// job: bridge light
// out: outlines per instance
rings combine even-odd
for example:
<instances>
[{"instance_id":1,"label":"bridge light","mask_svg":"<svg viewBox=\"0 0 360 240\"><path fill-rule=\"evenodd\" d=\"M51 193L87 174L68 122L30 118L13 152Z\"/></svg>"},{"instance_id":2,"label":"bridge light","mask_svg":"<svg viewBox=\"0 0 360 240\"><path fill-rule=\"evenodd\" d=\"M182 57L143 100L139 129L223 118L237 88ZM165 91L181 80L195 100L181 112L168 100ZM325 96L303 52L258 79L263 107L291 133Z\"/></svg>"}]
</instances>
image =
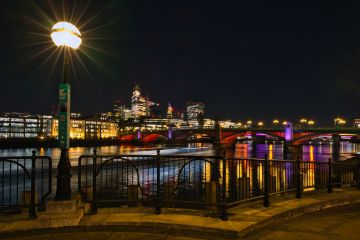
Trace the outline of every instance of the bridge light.
<instances>
[{"instance_id":1,"label":"bridge light","mask_svg":"<svg viewBox=\"0 0 360 240\"><path fill-rule=\"evenodd\" d=\"M253 122L250 120L248 120L247 123L249 125L251 125Z\"/></svg>"},{"instance_id":2,"label":"bridge light","mask_svg":"<svg viewBox=\"0 0 360 240\"><path fill-rule=\"evenodd\" d=\"M343 119L339 117L335 118L334 121L335 125L345 125L346 124L346 120Z\"/></svg>"},{"instance_id":3,"label":"bridge light","mask_svg":"<svg viewBox=\"0 0 360 240\"><path fill-rule=\"evenodd\" d=\"M258 121L258 126L260 127L264 126L264 123L260 121L259 123Z\"/></svg>"},{"instance_id":4,"label":"bridge light","mask_svg":"<svg viewBox=\"0 0 360 240\"><path fill-rule=\"evenodd\" d=\"M287 121L283 121L283 123L281 124L286 125L287 123Z\"/></svg>"},{"instance_id":5,"label":"bridge light","mask_svg":"<svg viewBox=\"0 0 360 240\"><path fill-rule=\"evenodd\" d=\"M308 125L314 125L316 123L312 120L310 120L309 122L308 120Z\"/></svg>"},{"instance_id":6,"label":"bridge light","mask_svg":"<svg viewBox=\"0 0 360 240\"><path fill-rule=\"evenodd\" d=\"M303 118L301 120L300 118L300 123L306 123L307 121L307 119Z\"/></svg>"},{"instance_id":7,"label":"bridge light","mask_svg":"<svg viewBox=\"0 0 360 240\"><path fill-rule=\"evenodd\" d=\"M279 120L275 119L274 121L273 119L273 124L279 124Z\"/></svg>"}]
</instances>

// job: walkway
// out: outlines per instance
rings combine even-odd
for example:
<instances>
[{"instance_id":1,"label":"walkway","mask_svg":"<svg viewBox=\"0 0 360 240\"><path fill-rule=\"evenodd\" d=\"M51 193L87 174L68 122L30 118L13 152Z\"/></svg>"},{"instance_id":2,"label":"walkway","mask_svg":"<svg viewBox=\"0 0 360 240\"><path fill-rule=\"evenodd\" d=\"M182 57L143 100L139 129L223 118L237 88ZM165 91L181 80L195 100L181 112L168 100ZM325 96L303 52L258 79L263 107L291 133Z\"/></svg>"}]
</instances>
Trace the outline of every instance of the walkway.
<instances>
[{"instance_id":1,"label":"walkway","mask_svg":"<svg viewBox=\"0 0 360 240\"><path fill-rule=\"evenodd\" d=\"M344 188L334 189L333 193L329 194L325 191L309 192L304 193L303 199L296 199L293 194L273 196L271 199L271 207L265 209L262 205L262 201L244 203L234 208L228 209L229 217L229 221L223 221L218 218L211 216L206 212L202 211L175 209L163 209L162 215L157 215L153 214L153 209L145 208L126 208L100 209L97 215L86 215L81 221L79 226L71 227L62 230L75 231L87 231L80 234L89 234L90 237L92 231L101 231L104 237L98 239L134 239L132 238L113 238L120 235L111 232L137 232L152 233L146 236L142 235L134 235L135 239L172 239L200 239L212 237L211 239L235 238L247 236L252 234L256 231L266 230L269 226L274 226L287 219L324 209L331 207L346 208L360 205L360 190L353 188ZM44 226L44 222L35 220L21 219L14 217L11 219L7 216L0 216L0 236L7 237L12 235L11 231L27 230L31 224L31 229L38 229L33 233L39 232ZM44 235L45 239L57 239L57 235ZM132 237L133 235L127 233L124 236ZM174 237L176 236L188 236L188 238ZM29 232L23 232L23 234L29 234ZM84 239L74 237L73 239Z\"/></svg>"},{"instance_id":2,"label":"walkway","mask_svg":"<svg viewBox=\"0 0 360 240\"><path fill-rule=\"evenodd\" d=\"M301 239L306 240L311 240L315 239L320 240L329 240L333 239L336 240L340 239L353 240L360 240L360 206L345 210L329 210L299 217L288 222L271 226L271 228L267 228L260 232L248 238L250 240L255 240L259 239L274 240L282 239L293 240Z\"/></svg>"}]
</instances>

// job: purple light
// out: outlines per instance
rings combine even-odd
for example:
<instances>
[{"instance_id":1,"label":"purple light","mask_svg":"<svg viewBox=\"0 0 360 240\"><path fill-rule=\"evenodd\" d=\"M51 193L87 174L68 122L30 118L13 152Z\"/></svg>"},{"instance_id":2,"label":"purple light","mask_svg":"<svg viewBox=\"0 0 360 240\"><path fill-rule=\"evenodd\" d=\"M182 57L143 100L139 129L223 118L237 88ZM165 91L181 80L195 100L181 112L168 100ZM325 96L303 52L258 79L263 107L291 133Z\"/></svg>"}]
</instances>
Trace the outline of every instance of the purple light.
<instances>
[{"instance_id":1,"label":"purple light","mask_svg":"<svg viewBox=\"0 0 360 240\"><path fill-rule=\"evenodd\" d=\"M293 127L292 123L287 123L285 127L285 141L288 142L292 142L293 140Z\"/></svg>"},{"instance_id":2,"label":"purple light","mask_svg":"<svg viewBox=\"0 0 360 240\"><path fill-rule=\"evenodd\" d=\"M169 127L168 132L168 139L172 139L173 136L172 127Z\"/></svg>"},{"instance_id":3,"label":"purple light","mask_svg":"<svg viewBox=\"0 0 360 240\"><path fill-rule=\"evenodd\" d=\"M137 137L140 141L141 137L141 133L140 128L137 133Z\"/></svg>"},{"instance_id":4,"label":"purple light","mask_svg":"<svg viewBox=\"0 0 360 240\"><path fill-rule=\"evenodd\" d=\"M262 133L256 133L256 136L266 136L266 134Z\"/></svg>"}]
</instances>

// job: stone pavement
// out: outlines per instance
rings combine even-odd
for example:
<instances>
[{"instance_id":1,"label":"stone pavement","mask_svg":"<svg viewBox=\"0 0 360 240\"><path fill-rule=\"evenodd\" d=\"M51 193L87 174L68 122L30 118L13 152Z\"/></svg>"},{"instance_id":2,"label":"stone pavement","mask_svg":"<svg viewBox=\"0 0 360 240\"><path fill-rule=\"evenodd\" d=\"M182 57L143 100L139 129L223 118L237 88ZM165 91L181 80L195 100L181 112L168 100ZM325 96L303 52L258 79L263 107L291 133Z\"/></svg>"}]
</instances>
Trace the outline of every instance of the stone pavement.
<instances>
[{"instance_id":1,"label":"stone pavement","mask_svg":"<svg viewBox=\"0 0 360 240\"><path fill-rule=\"evenodd\" d=\"M254 234L247 239L250 240L255 240L259 239L270 240L276 240L280 239L295 240L299 239L308 240L329 240L333 239L336 240L340 239L353 240L360 240L360 206L359 206L348 209L336 209L321 211L311 214L304 215L276 225L266 228L259 232Z\"/></svg>"},{"instance_id":2,"label":"stone pavement","mask_svg":"<svg viewBox=\"0 0 360 240\"><path fill-rule=\"evenodd\" d=\"M325 191L309 192L305 192L302 199L296 199L294 194L282 195L276 195L271 198L271 206L268 208L264 208L261 201L244 203L228 210L229 216L228 221L223 221L214 217L203 211L172 209L163 209L162 215L154 215L153 209L127 208L100 209L97 215L85 215L78 226L72 228L76 231L83 231L84 229L88 232L94 231L109 232L127 232L145 232L151 234L156 234L143 239L173 239L171 238L163 238L170 236L187 236L183 239L202 238L233 238L244 237L290 218L324 209L335 207L348 207L360 204L360 190L353 188L342 188L340 189L334 189L333 193L329 194ZM12 236L11 231L29 229L22 225L17 224L19 216L10 219L5 216L0 217L0 236ZM40 228L44 228L44 225L36 225L36 220L29 220L32 225L32 229Z\"/></svg>"}]
</instances>

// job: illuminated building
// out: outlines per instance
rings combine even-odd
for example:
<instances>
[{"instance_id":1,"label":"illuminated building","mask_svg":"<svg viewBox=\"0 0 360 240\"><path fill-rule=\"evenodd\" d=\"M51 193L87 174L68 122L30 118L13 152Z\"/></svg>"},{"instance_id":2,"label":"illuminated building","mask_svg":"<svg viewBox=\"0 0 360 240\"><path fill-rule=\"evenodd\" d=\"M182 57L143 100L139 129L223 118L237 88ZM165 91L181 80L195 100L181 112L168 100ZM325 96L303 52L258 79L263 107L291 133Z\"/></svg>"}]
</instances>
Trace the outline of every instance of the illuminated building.
<instances>
[{"instance_id":1,"label":"illuminated building","mask_svg":"<svg viewBox=\"0 0 360 240\"><path fill-rule=\"evenodd\" d=\"M222 129L223 128L234 128L238 125L236 123L231 121L232 120L227 120L223 121L219 121L219 123Z\"/></svg>"},{"instance_id":2,"label":"illuminated building","mask_svg":"<svg viewBox=\"0 0 360 240\"><path fill-rule=\"evenodd\" d=\"M141 130L164 130L168 129L169 123L169 119L165 118L158 118L152 119L154 118L147 118L149 119L144 119L143 123L141 126Z\"/></svg>"},{"instance_id":3,"label":"illuminated building","mask_svg":"<svg viewBox=\"0 0 360 240\"><path fill-rule=\"evenodd\" d=\"M113 105L113 118L117 120L117 121L121 119L124 119L125 117L125 109L126 109L125 105L120 102L122 101L116 100Z\"/></svg>"},{"instance_id":4,"label":"illuminated building","mask_svg":"<svg viewBox=\"0 0 360 240\"><path fill-rule=\"evenodd\" d=\"M213 128L215 125L215 120L209 119L204 119L204 127Z\"/></svg>"},{"instance_id":5,"label":"illuminated building","mask_svg":"<svg viewBox=\"0 0 360 240\"><path fill-rule=\"evenodd\" d=\"M70 139L93 139L114 138L117 136L118 128L117 124L113 122L96 119L83 120L77 119L71 119L70 124ZM53 119L52 130L52 137L58 137L58 119Z\"/></svg>"},{"instance_id":6,"label":"illuminated building","mask_svg":"<svg viewBox=\"0 0 360 240\"><path fill-rule=\"evenodd\" d=\"M77 119L81 118L81 113L70 113L70 117L73 119Z\"/></svg>"},{"instance_id":7,"label":"illuminated building","mask_svg":"<svg viewBox=\"0 0 360 240\"><path fill-rule=\"evenodd\" d=\"M123 120L127 120L131 118L132 118L132 110L130 109L124 109Z\"/></svg>"},{"instance_id":8,"label":"illuminated building","mask_svg":"<svg viewBox=\"0 0 360 240\"><path fill-rule=\"evenodd\" d=\"M70 124L70 138L73 139L85 139L85 121L80 119L71 119ZM51 133L52 137L57 138L58 136L58 119L54 118L52 122L52 129Z\"/></svg>"},{"instance_id":9,"label":"illuminated building","mask_svg":"<svg viewBox=\"0 0 360 240\"><path fill-rule=\"evenodd\" d=\"M186 103L186 110L187 118L189 122L189 125L191 122L191 125L203 125L203 120L205 104L198 102L191 102L191 101ZM197 121L197 123L196 123L193 121Z\"/></svg>"},{"instance_id":10,"label":"illuminated building","mask_svg":"<svg viewBox=\"0 0 360 240\"><path fill-rule=\"evenodd\" d=\"M360 128L360 119L354 119L353 123L354 127Z\"/></svg>"},{"instance_id":11,"label":"illuminated building","mask_svg":"<svg viewBox=\"0 0 360 240\"><path fill-rule=\"evenodd\" d=\"M168 103L167 113L166 117L168 118L172 118L173 116L173 112L174 108L172 107L170 103Z\"/></svg>"},{"instance_id":12,"label":"illuminated building","mask_svg":"<svg viewBox=\"0 0 360 240\"><path fill-rule=\"evenodd\" d=\"M24 113L4 113L0 115L0 138L39 138L37 137L43 138L51 136L51 132L52 116L42 115L35 115Z\"/></svg>"},{"instance_id":13,"label":"illuminated building","mask_svg":"<svg viewBox=\"0 0 360 240\"><path fill-rule=\"evenodd\" d=\"M141 91L139 87L140 86L135 86L132 97L131 101L132 105L131 104L132 117L136 119L138 119L142 117L148 116L149 112L148 107L148 102L145 98L141 96Z\"/></svg>"}]
</instances>

